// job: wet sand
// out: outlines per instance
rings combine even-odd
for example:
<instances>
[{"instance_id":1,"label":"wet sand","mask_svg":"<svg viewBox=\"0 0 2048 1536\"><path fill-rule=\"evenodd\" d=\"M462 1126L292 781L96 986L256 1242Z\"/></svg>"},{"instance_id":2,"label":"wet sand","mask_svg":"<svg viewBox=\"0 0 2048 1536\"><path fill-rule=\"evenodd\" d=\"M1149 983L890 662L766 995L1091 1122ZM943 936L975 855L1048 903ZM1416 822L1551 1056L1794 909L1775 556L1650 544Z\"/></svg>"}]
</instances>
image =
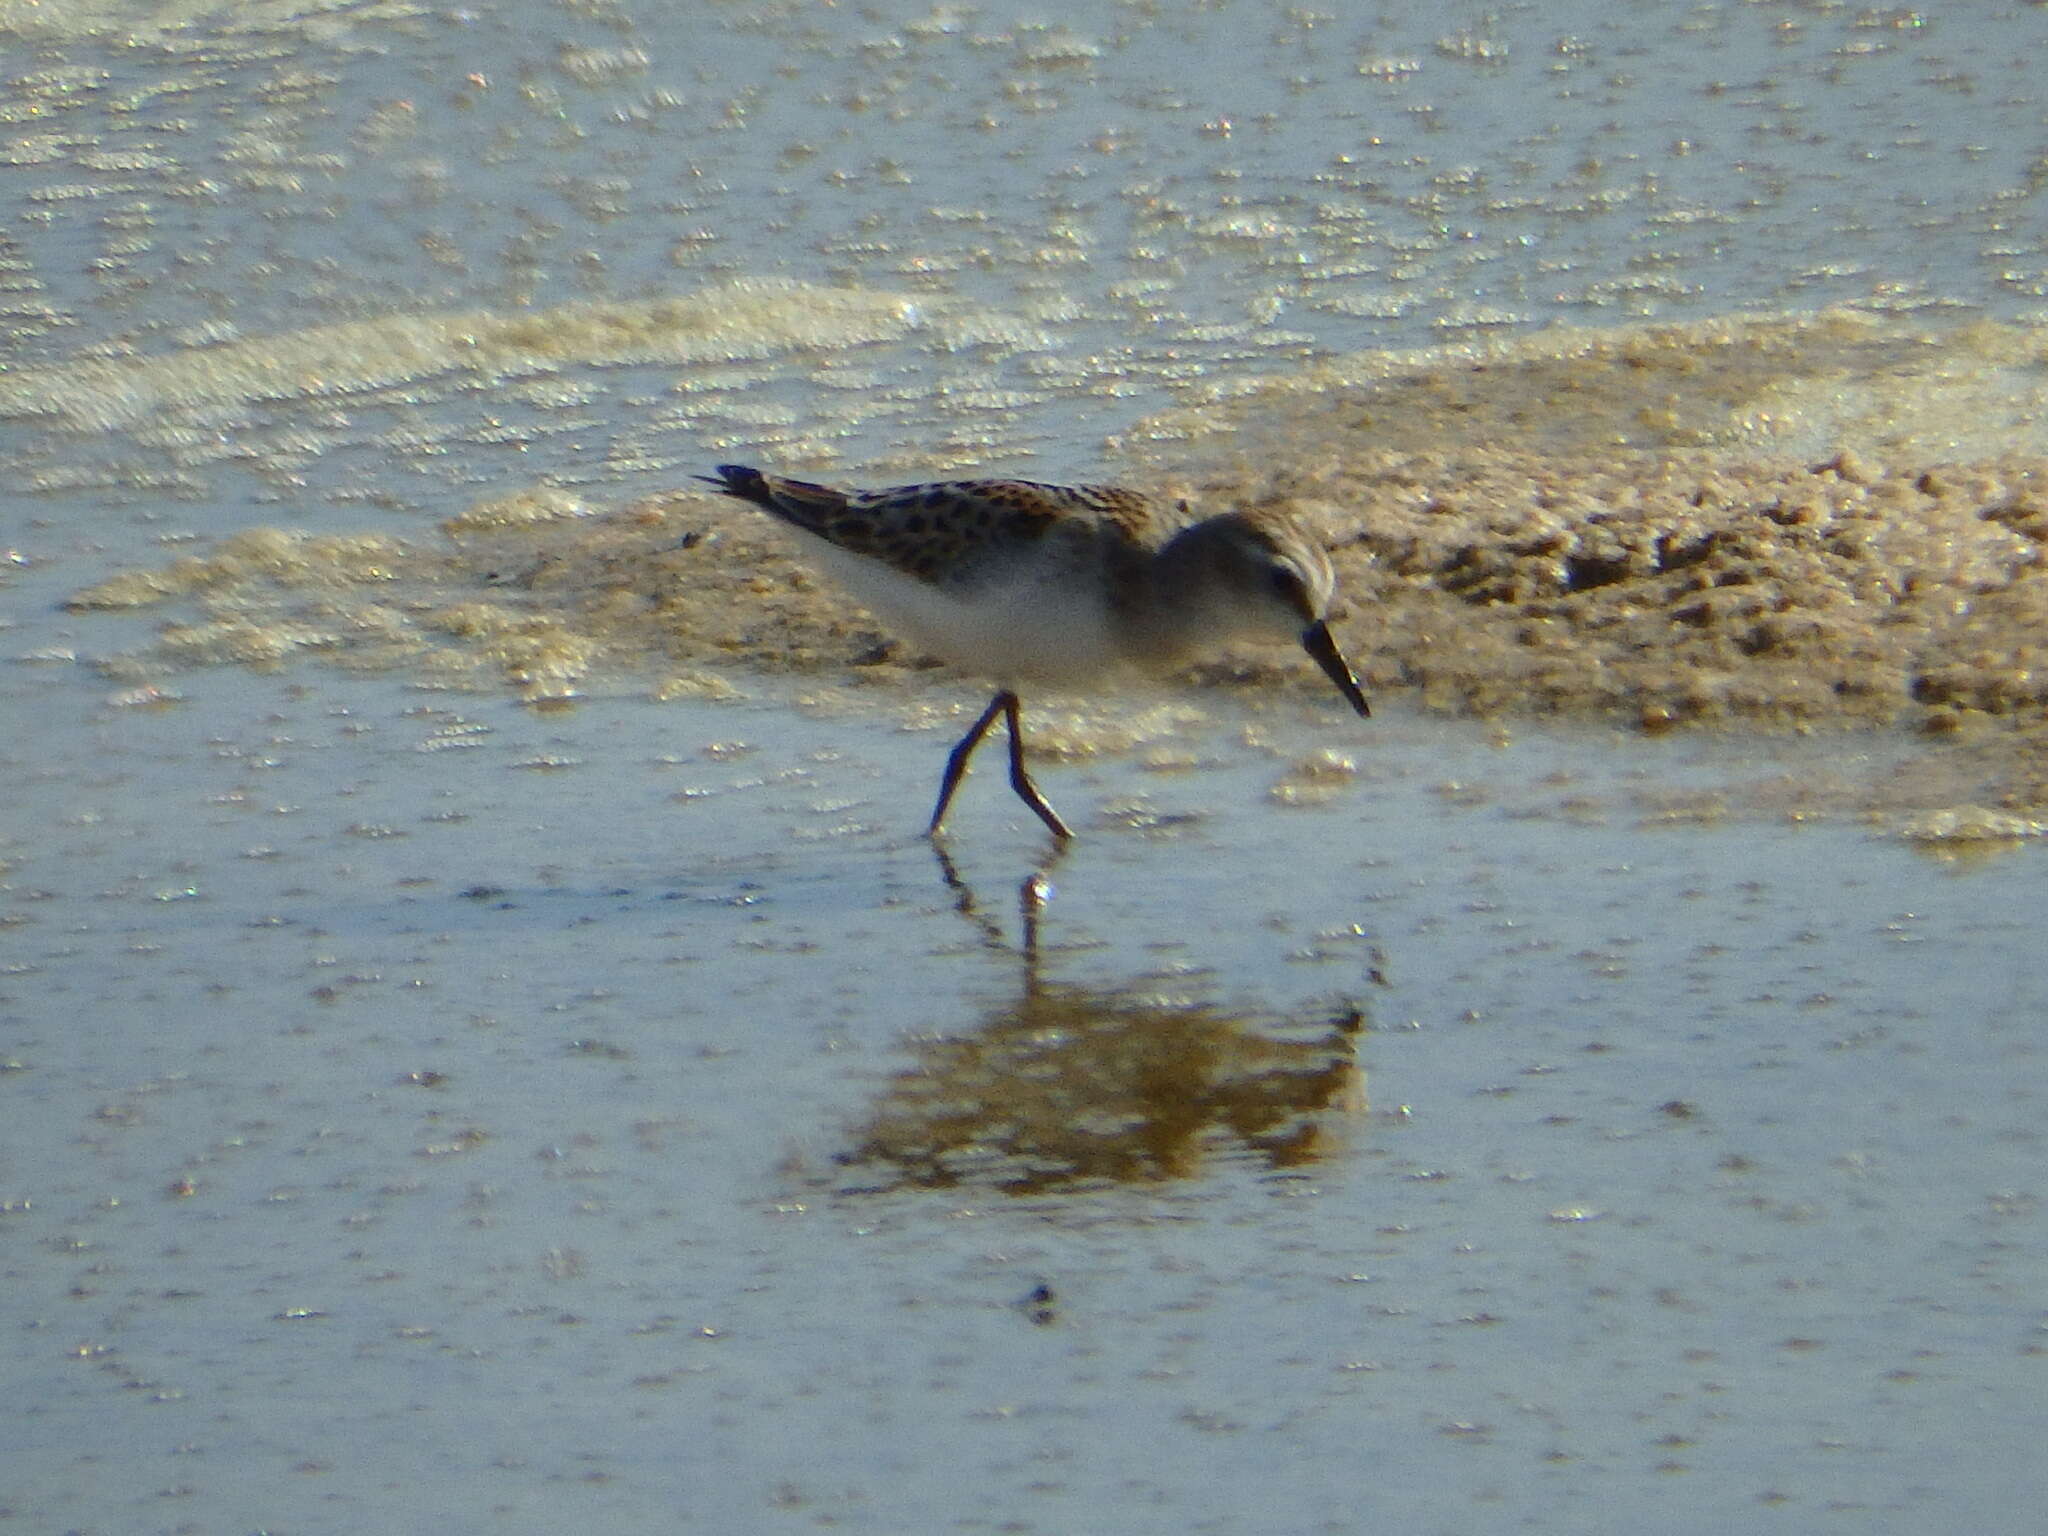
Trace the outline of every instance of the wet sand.
<instances>
[{"instance_id":1,"label":"wet sand","mask_svg":"<svg viewBox=\"0 0 2048 1536\"><path fill-rule=\"evenodd\" d=\"M1907 730L1927 739L1908 764L1847 809L1883 810L1920 837L2030 836L2048 803L2044 688L2034 663L2048 603L2040 551L2048 533L2048 457L1968 451L1997 430L1984 413L1995 390L2013 420L2039 408L2027 369L2041 342L2019 329L1928 332L1846 315L1595 333L1334 365L1139 424L1122 442L1142 482L1193 495L1205 507L1280 504L1317 531L1336 556L1347 607L1337 632L1371 689L1433 712L1477 717L1618 720L1643 729ZM255 529L170 565L120 573L70 598L76 609L174 608L153 645L105 663L122 680L144 685L183 665L323 660L351 668L399 668L460 686L509 687L535 705L622 685L709 696L743 694L749 673L783 671L916 693L917 658L809 572L767 520L688 489L605 509L563 490L479 501L424 540ZM1245 654L1198 668L1199 684L1311 691L1316 680L1283 658ZM1882 432L1850 417L1843 379L1876 380L1919 403L1909 428ZM1081 727L1047 743L1068 754L1129 747L1144 733ZM1969 412L1971 439L1940 435Z\"/></svg>"}]
</instances>

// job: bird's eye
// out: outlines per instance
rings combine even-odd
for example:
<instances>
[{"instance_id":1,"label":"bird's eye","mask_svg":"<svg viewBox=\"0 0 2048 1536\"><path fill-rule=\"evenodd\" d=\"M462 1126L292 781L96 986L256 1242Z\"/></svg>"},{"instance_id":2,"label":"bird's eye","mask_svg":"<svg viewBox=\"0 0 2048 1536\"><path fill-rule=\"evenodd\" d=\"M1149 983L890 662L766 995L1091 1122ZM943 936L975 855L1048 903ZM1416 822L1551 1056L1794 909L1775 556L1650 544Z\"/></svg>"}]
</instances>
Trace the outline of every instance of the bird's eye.
<instances>
[{"instance_id":1,"label":"bird's eye","mask_svg":"<svg viewBox=\"0 0 2048 1536\"><path fill-rule=\"evenodd\" d=\"M1292 601L1297 595L1300 589L1299 579L1291 570L1281 567L1271 571L1269 575L1269 585L1274 594L1285 600Z\"/></svg>"}]
</instances>

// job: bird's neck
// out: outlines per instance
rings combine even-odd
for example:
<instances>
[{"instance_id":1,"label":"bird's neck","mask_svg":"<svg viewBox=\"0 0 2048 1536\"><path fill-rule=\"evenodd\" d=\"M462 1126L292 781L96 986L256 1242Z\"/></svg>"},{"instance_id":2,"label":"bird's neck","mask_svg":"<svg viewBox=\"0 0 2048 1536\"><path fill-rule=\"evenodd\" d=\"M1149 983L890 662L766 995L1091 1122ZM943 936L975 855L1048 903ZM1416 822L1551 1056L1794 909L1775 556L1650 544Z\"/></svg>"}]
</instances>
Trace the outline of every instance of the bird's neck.
<instances>
[{"instance_id":1,"label":"bird's neck","mask_svg":"<svg viewBox=\"0 0 2048 1536\"><path fill-rule=\"evenodd\" d=\"M1178 532L1148 558L1140 575L1142 595L1125 614L1128 641L1134 653L1144 655L1152 665L1170 666L1233 636L1240 629L1240 616L1229 599L1219 570L1215 531L1197 523Z\"/></svg>"}]
</instances>

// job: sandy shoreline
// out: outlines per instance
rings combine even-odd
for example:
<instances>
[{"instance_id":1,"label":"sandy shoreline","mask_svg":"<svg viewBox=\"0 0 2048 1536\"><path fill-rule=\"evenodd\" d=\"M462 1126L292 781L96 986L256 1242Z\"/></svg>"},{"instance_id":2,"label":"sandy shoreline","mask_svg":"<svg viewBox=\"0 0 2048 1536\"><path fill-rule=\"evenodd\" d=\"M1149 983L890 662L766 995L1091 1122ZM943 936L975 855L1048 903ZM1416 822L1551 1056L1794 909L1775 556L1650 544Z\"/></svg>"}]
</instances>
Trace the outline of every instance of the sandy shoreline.
<instances>
[{"instance_id":1,"label":"sandy shoreline","mask_svg":"<svg viewBox=\"0 0 2048 1536\"><path fill-rule=\"evenodd\" d=\"M1279 502L1323 534L1345 590L1342 642L1374 692L1453 715L1613 720L1651 731L1703 724L1775 731L1900 726L1931 738L1923 769L1871 793L1888 810L1976 807L2026 820L2048 803L2048 678L2037 666L2048 605L2048 456L1990 449L1958 432L1936 450L1944 388L1980 414L1986 370L2020 371L2036 344L2030 333L1986 327L1942 337L1852 315L1535 337L1509 347L1363 359L1159 417L1118 445L1136 480L1191 493L1202 506ZM152 645L102 663L117 679L143 684L195 663L275 666L313 656L353 669L403 669L442 686L512 689L532 703L566 700L601 680L653 679L656 694L743 693L748 671L815 673L885 685L922 666L836 590L810 573L766 521L695 490L666 491L603 510L568 492L534 486L475 504L429 538L249 530L161 568L121 572L74 597L81 610L163 606L168 620ZM1842 404L1857 390L1913 388L1918 373L1926 432L1871 441ZM1281 655L1240 652L1197 668L1199 684L1310 691L1318 682ZM1115 750L1083 729L1068 751ZM1952 388L1963 360L1977 365L1970 389Z\"/></svg>"}]
</instances>

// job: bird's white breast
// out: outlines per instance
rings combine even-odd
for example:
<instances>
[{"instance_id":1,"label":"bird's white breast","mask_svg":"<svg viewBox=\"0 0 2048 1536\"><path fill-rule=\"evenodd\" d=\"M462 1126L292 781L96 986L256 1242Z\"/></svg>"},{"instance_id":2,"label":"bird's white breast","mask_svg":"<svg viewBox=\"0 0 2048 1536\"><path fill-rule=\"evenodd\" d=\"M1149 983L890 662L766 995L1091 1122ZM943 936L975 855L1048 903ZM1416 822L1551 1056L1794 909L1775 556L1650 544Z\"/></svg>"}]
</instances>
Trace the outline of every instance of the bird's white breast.
<instances>
[{"instance_id":1,"label":"bird's white breast","mask_svg":"<svg viewBox=\"0 0 2048 1536\"><path fill-rule=\"evenodd\" d=\"M963 671L1005 685L1029 681L1077 685L1097 680L1131 660L1119 646L1099 577L1045 552L1027 552L1000 571L974 583L933 584L805 533L801 540L805 555L846 588L902 639Z\"/></svg>"}]
</instances>

